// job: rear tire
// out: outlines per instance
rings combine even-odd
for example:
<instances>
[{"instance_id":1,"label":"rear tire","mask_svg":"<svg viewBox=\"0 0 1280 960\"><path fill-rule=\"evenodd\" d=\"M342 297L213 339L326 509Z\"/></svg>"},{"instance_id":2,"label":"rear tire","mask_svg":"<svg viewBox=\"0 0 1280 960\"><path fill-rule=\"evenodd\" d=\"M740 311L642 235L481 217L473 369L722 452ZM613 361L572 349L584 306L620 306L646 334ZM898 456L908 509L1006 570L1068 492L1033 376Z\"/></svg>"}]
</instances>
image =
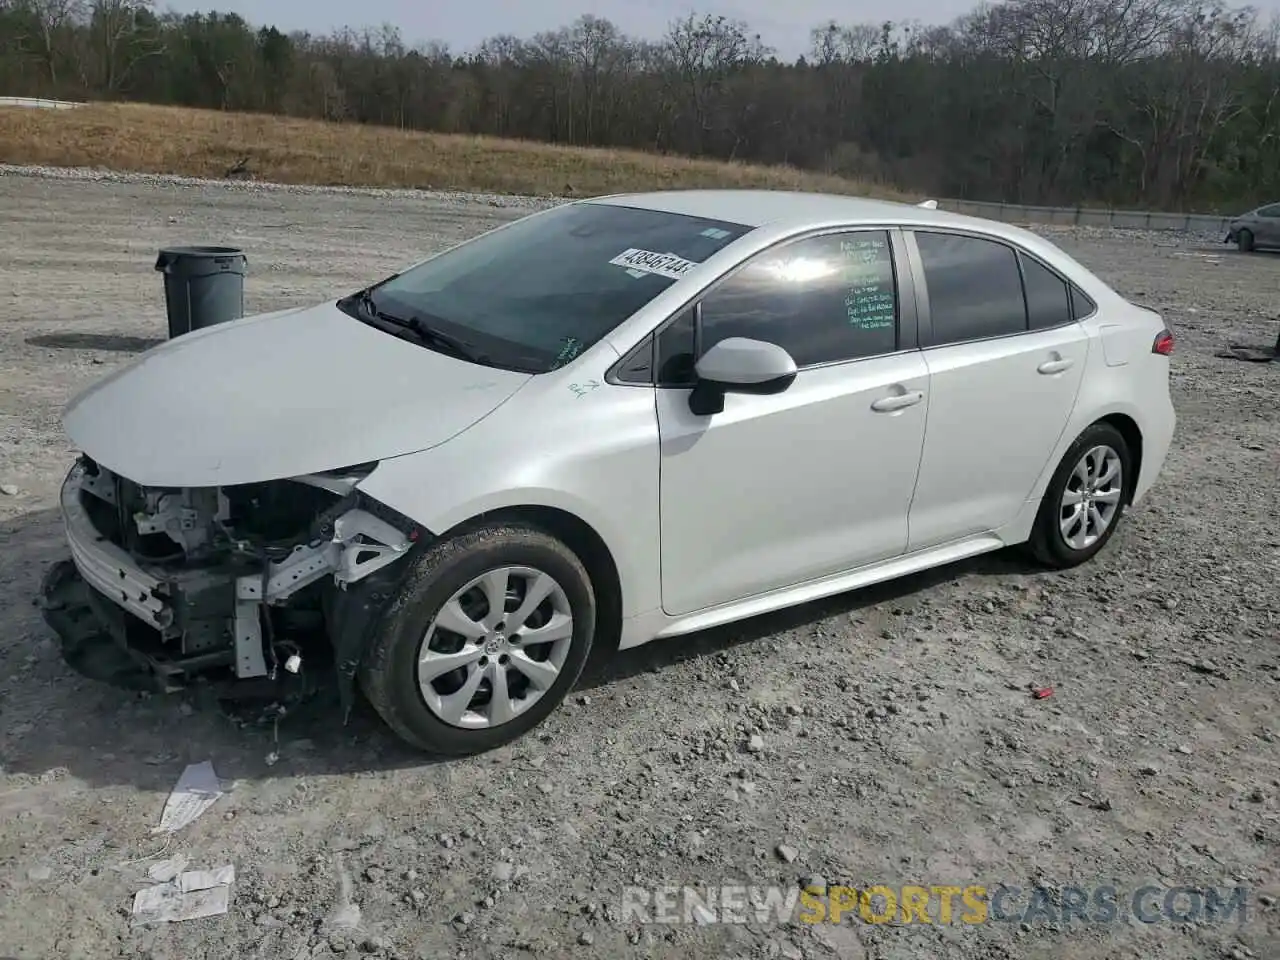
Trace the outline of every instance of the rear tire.
<instances>
[{"instance_id":1,"label":"rear tire","mask_svg":"<svg viewBox=\"0 0 1280 960\"><path fill-rule=\"evenodd\" d=\"M1031 554L1043 564L1054 569L1068 569L1089 560L1106 545L1121 521L1132 487L1132 455L1122 434L1110 424L1099 422L1085 429L1067 451L1050 481L1041 503L1028 544Z\"/></svg>"},{"instance_id":2,"label":"rear tire","mask_svg":"<svg viewBox=\"0 0 1280 960\"><path fill-rule=\"evenodd\" d=\"M591 580L581 561L566 545L536 527L508 523L482 526L433 546L419 558L387 612L361 668L360 683L369 701L395 733L412 746L432 754L458 757L480 753L513 741L537 726L559 705L577 681L590 653L596 618L596 602Z\"/></svg>"},{"instance_id":3,"label":"rear tire","mask_svg":"<svg viewBox=\"0 0 1280 960\"><path fill-rule=\"evenodd\" d=\"M1246 229L1241 229L1237 235L1238 251L1247 253L1254 251L1254 236L1250 230Z\"/></svg>"}]
</instances>

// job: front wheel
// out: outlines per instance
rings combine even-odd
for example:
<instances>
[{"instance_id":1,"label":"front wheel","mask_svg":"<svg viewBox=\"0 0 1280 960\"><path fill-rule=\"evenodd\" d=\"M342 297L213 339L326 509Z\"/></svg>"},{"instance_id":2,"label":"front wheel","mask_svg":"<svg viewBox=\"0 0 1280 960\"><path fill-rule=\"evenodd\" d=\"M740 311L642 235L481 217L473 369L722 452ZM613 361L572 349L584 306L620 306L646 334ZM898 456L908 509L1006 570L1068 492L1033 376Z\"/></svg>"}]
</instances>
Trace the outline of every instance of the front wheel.
<instances>
[{"instance_id":1,"label":"front wheel","mask_svg":"<svg viewBox=\"0 0 1280 960\"><path fill-rule=\"evenodd\" d=\"M420 558L389 610L361 671L361 684L372 705L401 739L429 753L456 756L479 753L513 741L543 721L568 694L586 663L594 635L596 602L590 576L576 555L559 540L533 527L503 524L481 527L435 545Z\"/></svg>"},{"instance_id":2,"label":"front wheel","mask_svg":"<svg viewBox=\"0 0 1280 960\"><path fill-rule=\"evenodd\" d=\"M1129 447L1122 434L1108 423L1095 423L1082 432L1066 453L1045 491L1029 543L1032 554L1047 566L1062 570L1083 563L1101 550L1114 533L1125 510L1132 459Z\"/></svg>"},{"instance_id":3,"label":"front wheel","mask_svg":"<svg viewBox=\"0 0 1280 960\"><path fill-rule=\"evenodd\" d=\"M1241 229L1237 235L1237 243L1239 251L1244 252L1251 252L1254 248L1254 236L1250 230L1246 229Z\"/></svg>"}]
</instances>

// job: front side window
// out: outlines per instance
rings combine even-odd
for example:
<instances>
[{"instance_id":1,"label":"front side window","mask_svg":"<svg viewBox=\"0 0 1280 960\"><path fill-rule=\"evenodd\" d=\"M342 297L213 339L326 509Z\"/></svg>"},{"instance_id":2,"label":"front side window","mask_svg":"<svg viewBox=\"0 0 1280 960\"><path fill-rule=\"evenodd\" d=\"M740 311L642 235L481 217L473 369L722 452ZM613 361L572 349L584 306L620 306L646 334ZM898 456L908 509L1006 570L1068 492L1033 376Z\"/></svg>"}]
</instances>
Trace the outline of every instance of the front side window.
<instances>
[{"instance_id":1,"label":"front side window","mask_svg":"<svg viewBox=\"0 0 1280 960\"><path fill-rule=\"evenodd\" d=\"M886 231L858 231L807 238L767 250L748 261L700 301L698 352L704 353L718 342L729 337L743 337L775 343L790 352L798 367L851 360L894 352L897 348L897 298L891 242Z\"/></svg>"},{"instance_id":2,"label":"front side window","mask_svg":"<svg viewBox=\"0 0 1280 960\"><path fill-rule=\"evenodd\" d=\"M1259 217L1276 218L1280 218L1280 204L1274 204L1259 209L1257 213Z\"/></svg>"},{"instance_id":3,"label":"front side window","mask_svg":"<svg viewBox=\"0 0 1280 960\"><path fill-rule=\"evenodd\" d=\"M748 226L658 211L595 203L569 204L525 219L428 260L372 288L364 298L353 296L339 303L348 314L374 324L395 321L429 348L447 350L472 361L539 374L569 363L678 280L680 276L751 230Z\"/></svg>"},{"instance_id":4,"label":"front side window","mask_svg":"<svg viewBox=\"0 0 1280 960\"><path fill-rule=\"evenodd\" d=\"M1027 315L1018 263L1013 248L991 240L951 234L916 232L915 236L924 271L932 329L930 345L937 346L1024 332L1027 328Z\"/></svg>"}]
</instances>

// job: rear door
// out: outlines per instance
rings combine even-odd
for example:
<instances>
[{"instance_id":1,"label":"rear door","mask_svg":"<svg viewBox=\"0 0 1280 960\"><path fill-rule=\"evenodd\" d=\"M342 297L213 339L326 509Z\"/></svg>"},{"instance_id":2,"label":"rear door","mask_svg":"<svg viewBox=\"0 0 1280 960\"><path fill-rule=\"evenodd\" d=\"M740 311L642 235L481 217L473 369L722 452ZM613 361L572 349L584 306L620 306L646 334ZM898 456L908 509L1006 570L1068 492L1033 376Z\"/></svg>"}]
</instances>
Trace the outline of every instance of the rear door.
<instances>
[{"instance_id":1,"label":"rear door","mask_svg":"<svg viewBox=\"0 0 1280 960\"><path fill-rule=\"evenodd\" d=\"M1090 341L1085 329L1074 319L1069 284L1032 255L993 239L956 232L914 231L907 236L915 270L923 282L917 287L923 355L929 371L929 407L923 455L909 522L911 551L994 530L1015 518L1033 489L1066 426L1080 386Z\"/></svg>"}]
</instances>

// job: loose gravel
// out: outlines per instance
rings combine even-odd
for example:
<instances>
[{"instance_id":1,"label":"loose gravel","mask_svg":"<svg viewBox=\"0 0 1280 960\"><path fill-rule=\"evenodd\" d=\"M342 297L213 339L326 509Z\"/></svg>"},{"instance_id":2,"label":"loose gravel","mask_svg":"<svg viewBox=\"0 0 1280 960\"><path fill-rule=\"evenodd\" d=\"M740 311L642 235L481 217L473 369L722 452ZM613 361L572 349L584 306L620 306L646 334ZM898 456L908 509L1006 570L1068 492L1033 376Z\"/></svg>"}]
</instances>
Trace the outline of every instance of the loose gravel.
<instances>
[{"instance_id":1,"label":"loose gravel","mask_svg":"<svg viewBox=\"0 0 1280 960\"><path fill-rule=\"evenodd\" d=\"M72 454L58 420L67 397L164 336L163 299L154 256L161 245L214 242L246 249L250 311L319 302L549 201L361 190L278 188L102 173L0 169L0 174L0 808L0 952L23 958L371 957L938 958L1265 958L1280 955L1280 744L1278 627L1280 367L1215 358L1230 343L1273 344L1279 320L1280 256L1238 254L1211 238L1063 228L1044 231L1133 299L1162 309L1179 338L1172 372L1179 431L1162 479L1098 559L1070 573L1044 573L1002 554L693 637L654 644L594 663L569 703L532 736L484 758L428 765L402 747L364 710L346 727L335 716L309 712L270 726L242 725L185 697L140 697L71 673L31 602L43 569L66 553L53 503ZM621 910L628 885L770 885L1042 885L1058 903L1066 887L1114 886L1124 897L1144 886L1248 887L1247 919L1092 923L1056 916L980 924L642 924ZM180 853L200 868L233 862L237 876L228 916L155 928L130 928L127 909L151 862ZM183 765L208 759L234 788L195 824L167 842L149 833Z\"/></svg>"}]
</instances>

